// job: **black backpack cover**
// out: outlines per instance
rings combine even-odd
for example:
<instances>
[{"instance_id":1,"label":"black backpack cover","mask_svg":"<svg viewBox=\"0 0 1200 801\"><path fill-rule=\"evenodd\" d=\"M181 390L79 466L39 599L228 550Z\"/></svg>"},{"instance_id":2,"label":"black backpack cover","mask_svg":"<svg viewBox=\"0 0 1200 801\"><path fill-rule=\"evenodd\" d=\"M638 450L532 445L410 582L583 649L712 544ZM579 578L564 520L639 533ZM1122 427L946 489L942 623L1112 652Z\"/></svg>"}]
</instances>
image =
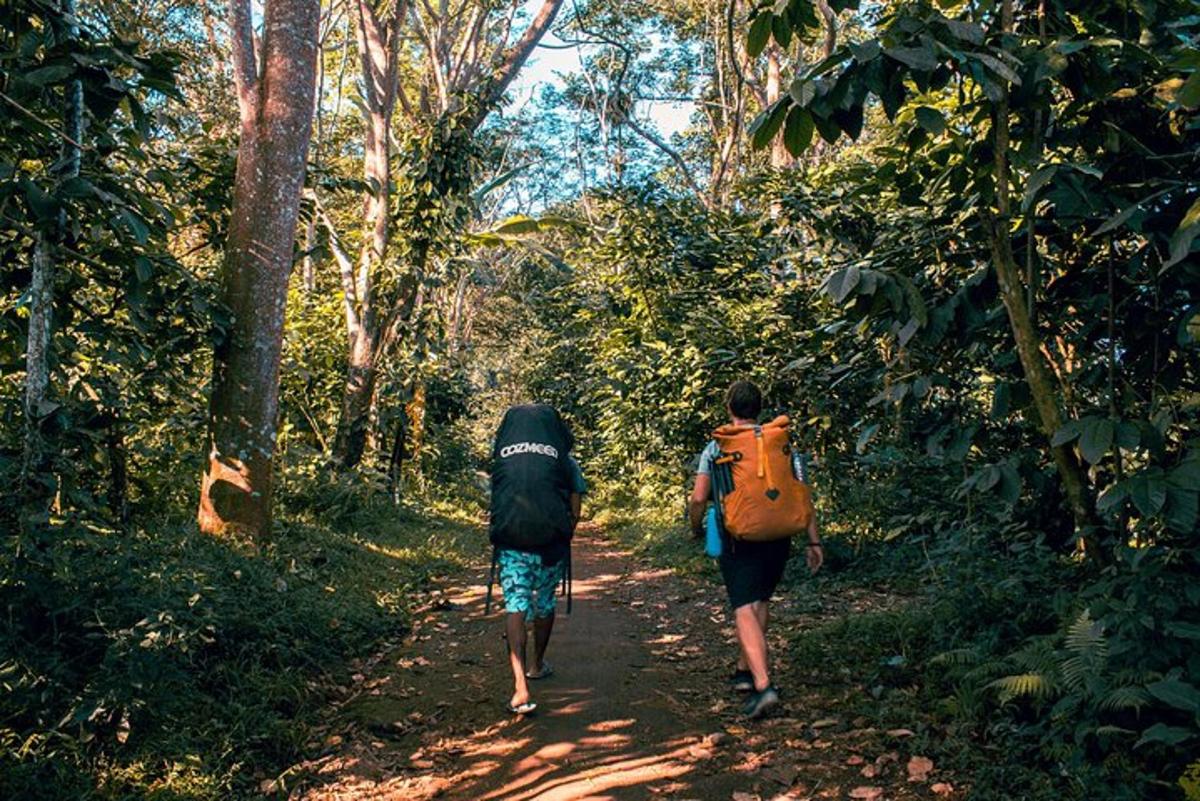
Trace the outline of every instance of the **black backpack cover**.
<instances>
[{"instance_id":1,"label":"black backpack cover","mask_svg":"<svg viewBox=\"0 0 1200 801\"><path fill-rule=\"evenodd\" d=\"M543 404L530 404L512 407L506 412L496 436L492 457L490 519L489 535L492 545L543 554L543 558L561 555L572 536L572 520L569 501L571 486L569 454L574 442L569 429L553 407Z\"/></svg>"}]
</instances>

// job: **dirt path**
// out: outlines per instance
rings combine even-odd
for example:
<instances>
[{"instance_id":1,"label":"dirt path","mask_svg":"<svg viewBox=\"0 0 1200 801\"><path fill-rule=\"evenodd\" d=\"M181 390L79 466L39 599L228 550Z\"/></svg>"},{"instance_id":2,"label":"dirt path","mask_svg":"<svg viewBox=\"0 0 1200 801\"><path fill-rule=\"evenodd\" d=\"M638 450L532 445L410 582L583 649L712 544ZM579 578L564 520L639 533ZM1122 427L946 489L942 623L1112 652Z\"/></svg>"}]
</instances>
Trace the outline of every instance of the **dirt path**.
<instances>
[{"instance_id":1,"label":"dirt path","mask_svg":"<svg viewBox=\"0 0 1200 801\"><path fill-rule=\"evenodd\" d=\"M297 768L304 778L291 797L312 801L355 800L566 801L570 799L678 799L933 798L930 789L902 784L870 796L861 793L889 776L903 783L904 769L883 733L832 717L818 707L837 705L836 694L803 686L803 674L787 665L785 643L775 642L785 694L785 712L770 720L747 726L738 716L739 699L724 686L735 651L720 587L641 567L592 530L582 532L574 547L575 605L570 617L561 610L548 654L556 675L531 685L540 709L531 717L514 719L501 709L511 690L499 614L483 617L485 570L477 571L474 582L438 597L417 620L412 633L360 666L332 714L338 724L322 745L325 755ZM775 605L780 631L799 623L786 600Z\"/></svg>"}]
</instances>

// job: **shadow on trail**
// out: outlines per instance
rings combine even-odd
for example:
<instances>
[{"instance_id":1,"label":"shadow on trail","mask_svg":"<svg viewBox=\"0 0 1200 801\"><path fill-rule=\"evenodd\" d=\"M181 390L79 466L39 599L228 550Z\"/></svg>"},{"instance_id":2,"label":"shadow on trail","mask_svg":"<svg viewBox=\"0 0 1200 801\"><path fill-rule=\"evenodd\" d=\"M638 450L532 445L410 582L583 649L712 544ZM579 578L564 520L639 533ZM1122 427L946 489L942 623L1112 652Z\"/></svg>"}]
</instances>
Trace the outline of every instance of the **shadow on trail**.
<instances>
[{"instance_id":1,"label":"shadow on trail","mask_svg":"<svg viewBox=\"0 0 1200 801\"><path fill-rule=\"evenodd\" d=\"M694 663L712 647L686 641L659 613L669 605L687 604L690 617L714 616L721 598L682 595L668 572L637 569L627 558L587 532L575 542L575 612L558 618L548 654L556 674L531 685L539 711L526 718L510 718L501 709L511 690L499 612L483 617L484 586L465 587L423 618L410 641L397 650L380 655L369 680L363 675L360 690L339 705L352 724L338 753L312 764L305 799L449 799L543 801L590 798L714 797L746 782L735 775L717 773L714 743L704 736L718 725L701 684L713 680L712 672Z\"/></svg>"}]
</instances>

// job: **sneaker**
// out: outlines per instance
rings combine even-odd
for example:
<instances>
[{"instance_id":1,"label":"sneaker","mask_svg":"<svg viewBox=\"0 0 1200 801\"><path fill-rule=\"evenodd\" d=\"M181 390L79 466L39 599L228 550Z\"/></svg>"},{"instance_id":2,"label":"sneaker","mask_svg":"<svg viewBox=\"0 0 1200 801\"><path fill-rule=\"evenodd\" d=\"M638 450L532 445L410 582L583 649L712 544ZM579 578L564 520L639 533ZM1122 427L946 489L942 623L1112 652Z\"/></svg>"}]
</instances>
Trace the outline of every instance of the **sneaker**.
<instances>
[{"instance_id":1,"label":"sneaker","mask_svg":"<svg viewBox=\"0 0 1200 801\"><path fill-rule=\"evenodd\" d=\"M780 699L777 691L772 684L762 691L753 693L743 707L743 714L749 719L760 719L780 704Z\"/></svg>"},{"instance_id":2,"label":"sneaker","mask_svg":"<svg viewBox=\"0 0 1200 801\"><path fill-rule=\"evenodd\" d=\"M751 692L754 690L753 677L749 670L737 670L731 676L729 682L732 690L741 693Z\"/></svg>"}]
</instances>

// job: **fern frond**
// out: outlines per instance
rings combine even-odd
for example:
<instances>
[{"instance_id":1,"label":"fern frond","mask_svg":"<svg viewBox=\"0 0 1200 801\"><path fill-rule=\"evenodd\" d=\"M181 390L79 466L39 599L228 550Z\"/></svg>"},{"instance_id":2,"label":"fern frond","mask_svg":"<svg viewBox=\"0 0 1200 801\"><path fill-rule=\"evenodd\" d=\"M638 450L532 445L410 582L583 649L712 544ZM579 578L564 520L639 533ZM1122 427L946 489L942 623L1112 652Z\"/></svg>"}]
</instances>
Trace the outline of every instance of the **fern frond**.
<instances>
[{"instance_id":1,"label":"fern frond","mask_svg":"<svg viewBox=\"0 0 1200 801\"><path fill-rule=\"evenodd\" d=\"M1151 702L1151 696L1144 688L1135 686L1122 686L1114 688L1102 698L1098 706L1105 711L1121 711L1132 710L1137 713Z\"/></svg>"},{"instance_id":2,"label":"fern frond","mask_svg":"<svg viewBox=\"0 0 1200 801\"><path fill-rule=\"evenodd\" d=\"M1084 609L1068 629L1065 639L1067 649L1076 655L1106 659L1108 651L1108 643L1100 623L1091 619L1089 610Z\"/></svg>"},{"instance_id":3,"label":"fern frond","mask_svg":"<svg viewBox=\"0 0 1200 801\"><path fill-rule=\"evenodd\" d=\"M1090 686L1101 676L1106 665L1108 653L1108 642L1099 623L1092 620L1089 611L1085 609L1076 619L1067 632L1065 639L1066 650L1071 655L1062 661L1061 668L1062 677L1067 687L1074 691L1089 690L1089 694L1096 691Z\"/></svg>"},{"instance_id":4,"label":"fern frond","mask_svg":"<svg viewBox=\"0 0 1200 801\"><path fill-rule=\"evenodd\" d=\"M997 691L1002 703L1018 698L1030 697L1040 701L1050 695L1053 689L1053 683L1048 675L1040 673L1024 673L1002 677L990 683L988 687Z\"/></svg>"},{"instance_id":5,"label":"fern frond","mask_svg":"<svg viewBox=\"0 0 1200 801\"><path fill-rule=\"evenodd\" d=\"M1009 661L1024 672L1046 674L1053 674L1057 669L1060 656L1050 638L1037 638L1029 641L1019 650L1008 656Z\"/></svg>"},{"instance_id":6,"label":"fern frond","mask_svg":"<svg viewBox=\"0 0 1200 801\"><path fill-rule=\"evenodd\" d=\"M929 664L959 667L977 665L981 658L979 652L974 648L959 648L946 651L935 655L929 659Z\"/></svg>"}]
</instances>

